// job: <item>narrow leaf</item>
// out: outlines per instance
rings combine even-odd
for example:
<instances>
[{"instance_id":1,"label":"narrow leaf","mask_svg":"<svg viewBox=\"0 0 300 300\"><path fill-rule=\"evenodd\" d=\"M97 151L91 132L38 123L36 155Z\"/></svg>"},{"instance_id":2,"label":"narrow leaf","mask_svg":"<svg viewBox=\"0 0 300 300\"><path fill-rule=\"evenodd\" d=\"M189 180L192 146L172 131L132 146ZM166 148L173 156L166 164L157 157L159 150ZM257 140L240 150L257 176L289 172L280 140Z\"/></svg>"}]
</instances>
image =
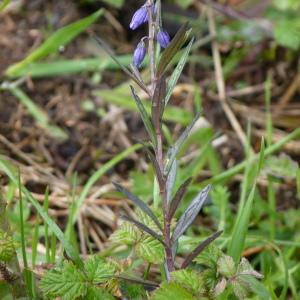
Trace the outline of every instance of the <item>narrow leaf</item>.
<instances>
[{"instance_id":1,"label":"narrow leaf","mask_svg":"<svg viewBox=\"0 0 300 300\"><path fill-rule=\"evenodd\" d=\"M167 203L170 203L172 195L173 189L175 185L177 173L177 161L178 160L174 159L173 163L170 169L170 171L167 178L166 185L167 199Z\"/></svg>"},{"instance_id":2,"label":"narrow leaf","mask_svg":"<svg viewBox=\"0 0 300 300\"><path fill-rule=\"evenodd\" d=\"M156 131L161 130L160 125L161 127L161 122L164 109L165 106L164 101L166 93L166 81L165 76L161 76L157 81L154 93L152 100L152 117L154 128L155 126Z\"/></svg>"},{"instance_id":3,"label":"narrow leaf","mask_svg":"<svg viewBox=\"0 0 300 300\"><path fill-rule=\"evenodd\" d=\"M114 54L112 50L108 47L104 41L98 37L94 36L94 38L96 41L106 52L113 60L123 71L126 74L135 82L139 85L142 90L144 90L149 96L149 92L148 89L144 83L133 73L126 67L119 62L119 61Z\"/></svg>"},{"instance_id":4,"label":"narrow leaf","mask_svg":"<svg viewBox=\"0 0 300 300\"><path fill-rule=\"evenodd\" d=\"M186 258L182 264L181 268L183 269L187 267L205 248L216 239L223 233L223 230L222 230L213 234L205 240L198 245Z\"/></svg>"},{"instance_id":5,"label":"narrow leaf","mask_svg":"<svg viewBox=\"0 0 300 300\"><path fill-rule=\"evenodd\" d=\"M160 230L162 230L161 224L159 222L157 218L154 214L150 208L146 203L122 186L115 182L112 182L115 187L118 191L124 195L130 200L132 201L132 203L139 207L143 212L147 214Z\"/></svg>"},{"instance_id":6,"label":"narrow leaf","mask_svg":"<svg viewBox=\"0 0 300 300\"><path fill-rule=\"evenodd\" d=\"M166 106L169 101L172 94L173 90L177 83L180 76L185 65L190 52L194 41L194 38L192 38L188 45L184 50L184 52L179 61L168 82L167 87L167 94L164 101Z\"/></svg>"},{"instance_id":7,"label":"narrow leaf","mask_svg":"<svg viewBox=\"0 0 300 300\"><path fill-rule=\"evenodd\" d=\"M188 178L179 188L177 191L170 204L169 219L170 220L172 219L180 203L183 198L183 197L186 192L188 187L192 180L192 178Z\"/></svg>"},{"instance_id":8,"label":"narrow leaf","mask_svg":"<svg viewBox=\"0 0 300 300\"><path fill-rule=\"evenodd\" d=\"M172 165L173 162L181 148L183 144L189 135L192 129L199 118L200 114L200 112L198 112L193 120L190 124L182 133L178 139L173 147L174 148L170 148L169 153L171 153L165 168L165 174L168 174Z\"/></svg>"},{"instance_id":9,"label":"narrow leaf","mask_svg":"<svg viewBox=\"0 0 300 300\"><path fill-rule=\"evenodd\" d=\"M202 190L201 190L188 207L179 220L174 230L172 238L173 241L177 241L179 238L187 229L192 223L198 214L208 196L208 194L211 188L211 185L209 185Z\"/></svg>"},{"instance_id":10,"label":"narrow leaf","mask_svg":"<svg viewBox=\"0 0 300 300\"><path fill-rule=\"evenodd\" d=\"M117 190L123 194L136 205L145 213L149 216L158 227L161 231L162 229L161 225L159 222L157 218L147 204L140 199L125 188L115 182L113 182L113 184Z\"/></svg>"},{"instance_id":11,"label":"narrow leaf","mask_svg":"<svg viewBox=\"0 0 300 300\"><path fill-rule=\"evenodd\" d=\"M147 280L140 278L135 277L126 275L124 274L125 275L120 274L122 275L115 275L112 277L119 279L134 283L135 283L150 287L155 288L159 287L159 284L156 283L152 281Z\"/></svg>"},{"instance_id":12,"label":"narrow leaf","mask_svg":"<svg viewBox=\"0 0 300 300\"><path fill-rule=\"evenodd\" d=\"M147 233L160 242L164 245L166 245L165 244L161 237L153 230L144 224L140 222L135 220L132 218L128 216L122 216L123 221L124 220L132 223L141 230Z\"/></svg>"},{"instance_id":13,"label":"narrow leaf","mask_svg":"<svg viewBox=\"0 0 300 300\"><path fill-rule=\"evenodd\" d=\"M156 145L156 137L154 128L151 120L142 102L138 96L135 92L134 88L131 86L130 86L132 94L133 97L139 110L142 119L146 129L153 144Z\"/></svg>"},{"instance_id":14,"label":"narrow leaf","mask_svg":"<svg viewBox=\"0 0 300 300\"><path fill-rule=\"evenodd\" d=\"M157 72L158 77L162 75L165 71L172 59L178 51L183 45L186 40L187 36L187 33L188 23L184 23L178 31L173 39L169 45L164 51L159 62Z\"/></svg>"},{"instance_id":15,"label":"narrow leaf","mask_svg":"<svg viewBox=\"0 0 300 300\"><path fill-rule=\"evenodd\" d=\"M103 14L103 10L99 10L87 17L76 22L70 24L58 30L54 33L39 47L30 54L23 60L9 67L6 71L6 75L13 76L22 69L26 67L31 63L35 61L39 60L53 53L57 52L62 45L65 46L73 40L77 36L92 24L97 21L98 18Z\"/></svg>"}]
</instances>

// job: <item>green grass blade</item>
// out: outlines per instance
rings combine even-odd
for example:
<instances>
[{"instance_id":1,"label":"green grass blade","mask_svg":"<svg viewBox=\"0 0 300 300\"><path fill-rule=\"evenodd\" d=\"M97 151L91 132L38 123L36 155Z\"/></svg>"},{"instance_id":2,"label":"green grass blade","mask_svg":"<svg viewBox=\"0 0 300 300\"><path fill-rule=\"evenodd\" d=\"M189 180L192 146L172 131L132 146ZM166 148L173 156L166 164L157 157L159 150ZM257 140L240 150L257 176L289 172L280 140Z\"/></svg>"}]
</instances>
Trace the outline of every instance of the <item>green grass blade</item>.
<instances>
[{"instance_id":1,"label":"green grass blade","mask_svg":"<svg viewBox=\"0 0 300 300\"><path fill-rule=\"evenodd\" d=\"M141 144L135 144L122 152L116 156L106 163L91 176L86 183L83 188L83 189L75 203L74 211L71 224L75 224L79 211L85 200L90 190L95 183L108 171L118 163L129 156L130 154L143 147Z\"/></svg>"},{"instance_id":2,"label":"green grass blade","mask_svg":"<svg viewBox=\"0 0 300 300\"><path fill-rule=\"evenodd\" d=\"M138 108L136 107L135 103L132 99L132 97L122 91L114 90L98 90L94 92L95 96L101 97L104 101L109 102L115 105L120 106L129 110L138 112ZM163 118L165 121L169 121L181 124L186 126L191 122L193 118L193 114L178 107L169 105L165 110ZM151 112L151 106L150 102L145 101L141 99L142 102L148 114Z\"/></svg>"},{"instance_id":3,"label":"green grass blade","mask_svg":"<svg viewBox=\"0 0 300 300\"><path fill-rule=\"evenodd\" d=\"M47 213L39 203L25 187L21 185L21 190L23 195L28 199L39 214L48 225L51 230L56 236L61 243L64 248L67 252L70 258L75 262L78 267L83 268L83 263L78 253L65 237L61 230L53 220L49 217ZM0 168L10 179L15 185L18 185L18 180L12 171L5 162L1 156L0 159Z\"/></svg>"},{"instance_id":4,"label":"green grass blade","mask_svg":"<svg viewBox=\"0 0 300 300\"><path fill-rule=\"evenodd\" d=\"M63 140L67 139L67 135L62 129L57 126L53 125L50 124L50 120L48 116L45 111L35 104L33 100L28 97L20 88L16 87L10 87L9 90L28 110L29 112L37 123L48 132L48 134L55 138L57 138Z\"/></svg>"},{"instance_id":5,"label":"green grass blade","mask_svg":"<svg viewBox=\"0 0 300 300\"><path fill-rule=\"evenodd\" d=\"M76 22L70 24L58 30L54 33L39 47L30 54L23 60L9 67L6 72L6 76L14 76L14 74L19 72L20 70L26 67L31 63L35 61L39 60L49 55L58 51L61 46L65 46L73 40L77 36L92 24L103 14L103 10L98 10L98 11L87 17L83 19Z\"/></svg>"},{"instance_id":6,"label":"green grass blade","mask_svg":"<svg viewBox=\"0 0 300 300\"><path fill-rule=\"evenodd\" d=\"M69 60L59 60L51 62L36 62L29 65L23 68L17 70L13 73L13 77L25 77L29 76L32 78L50 77L63 75L70 74L75 74L90 71L115 70L119 70L119 66L109 57L102 57L96 58L79 59ZM129 66L132 60L132 55L123 55L121 56L117 56L117 59L125 66Z\"/></svg>"},{"instance_id":7,"label":"green grass blade","mask_svg":"<svg viewBox=\"0 0 300 300\"><path fill-rule=\"evenodd\" d=\"M36 264L37 250L37 249L39 238L39 231L40 225L39 216L36 216L36 219L33 233L32 240L32 266L33 270Z\"/></svg>"},{"instance_id":8,"label":"green grass blade","mask_svg":"<svg viewBox=\"0 0 300 300\"><path fill-rule=\"evenodd\" d=\"M47 223L45 223L45 239L46 257L46 262L49 263L50 263L50 257L49 240L49 227ZM49 190L47 186L44 197L43 209L47 212L48 215L49 199Z\"/></svg>"}]
</instances>

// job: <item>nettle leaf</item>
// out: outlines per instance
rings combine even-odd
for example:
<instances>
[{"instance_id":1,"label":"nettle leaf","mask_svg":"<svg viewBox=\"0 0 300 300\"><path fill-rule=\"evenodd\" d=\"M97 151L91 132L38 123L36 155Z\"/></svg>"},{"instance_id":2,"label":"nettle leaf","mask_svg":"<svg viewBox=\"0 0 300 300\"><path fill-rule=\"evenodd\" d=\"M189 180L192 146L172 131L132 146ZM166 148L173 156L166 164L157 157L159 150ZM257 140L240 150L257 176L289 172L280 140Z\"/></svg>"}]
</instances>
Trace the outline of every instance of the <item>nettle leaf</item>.
<instances>
[{"instance_id":1,"label":"nettle leaf","mask_svg":"<svg viewBox=\"0 0 300 300\"><path fill-rule=\"evenodd\" d=\"M203 279L200 273L194 270L189 269L185 269L183 270L179 270L171 273L172 282L173 280L181 285L182 285L189 290L194 294L198 294L204 292L204 284L202 279Z\"/></svg>"},{"instance_id":2,"label":"nettle leaf","mask_svg":"<svg viewBox=\"0 0 300 300\"><path fill-rule=\"evenodd\" d=\"M146 294L145 289L142 284L139 284L129 283L125 281L121 281L120 285L120 289L122 293L122 296L128 298L126 299L135 300L141 300L146 299Z\"/></svg>"},{"instance_id":3,"label":"nettle leaf","mask_svg":"<svg viewBox=\"0 0 300 300\"><path fill-rule=\"evenodd\" d=\"M86 300L115 300L115 296L114 298L112 295L102 288L93 286L92 286L90 287L89 287L86 294L84 298Z\"/></svg>"},{"instance_id":4,"label":"nettle leaf","mask_svg":"<svg viewBox=\"0 0 300 300\"><path fill-rule=\"evenodd\" d=\"M144 260L149 263L155 264L159 264L163 262L164 258L164 248L160 242L150 236L145 236L141 239L140 239L136 246L135 250L137 255Z\"/></svg>"},{"instance_id":5,"label":"nettle leaf","mask_svg":"<svg viewBox=\"0 0 300 300\"><path fill-rule=\"evenodd\" d=\"M241 261L237 268L236 275L250 275L256 277L254 278L262 279L263 277L263 275L258 272L254 270L250 263L247 259L243 257L241 260Z\"/></svg>"},{"instance_id":6,"label":"nettle leaf","mask_svg":"<svg viewBox=\"0 0 300 300\"><path fill-rule=\"evenodd\" d=\"M174 57L181 48L185 42L188 37L189 31L187 31L188 25L188 23L184 23L181 27L176 34L169 45L163 52L158 65L157 72L158 77L159 77L165 72L167 67L170 63Z\"/></svg>"},{"instance_id":7,"label":"nettle leaf","mask_svg":"<svg viewBox=\"0 0 300 300\"><path fill-rule=\"evenodd\" d=\"M215 296L218 296L222 294L226 288L227 284L227 280L223 277L217 284L215 288Z\"/></svg>"},{"instance_id":8,"label":"nettle leaf","mask_svg":"<svg viewBox=\"0 0 300 300\"><path fill-rule=\"evenodd\" d=\"M236 271L236 267L233 259L231 256L225 255L224 254L218 259L217 264L217 269L218 273L219 273L227 278L229 278L235 275Z\"/></svg>"},{"instance_id":9,"label":"nettle leaf","mask_svg":"<svg viewBox=\"0 0 300 300\"><path fill-rule=\"evenodd\" d=\"M113 182L113 184L117 190L123 194L137 206L149 216L157 226L158 228L162 230L162 228L157 218L152 211L145 202L144 202L125 188L115 182Z\"/></svg>"},{"instance_id":10,"label":"nettle leaf","mask_svg":"<svg viewBox=\"0 0 300 300\"><path fill-rule=\"evenodd\" d=\"M175 145L168 150L168 160L164 171L165 175L168 175L169 172L173 163L173 162L178 154L182 146L188 137L195 124L199 118L200 114L200 113L201 112L197 113L195 117L188 127L185 129L175 143Z\"/></svg>"},{"instance_id":11,"label":"nettle leaf","mask_svg":"<svg viewBox=\"0 0 300 300\"><path fill-rule=\"evenodd\" d=\"M241 300L246 298L250 295L251 291L251 289L250 285L245 277L236 277L235 279L231 281L231 286L232 284L233 291L237 298Z\"/></svg>"},{"instance_id":12,"label":"nettle leaf","mask_svg":"<svg viewBox=\"0 0 300 300\"><path fill-rule=\"evenodd\" d=\"M128 222L123 222L119 227L110 237L110 238L114 243L130 245L134 245L140 238L140 233L137 228L130 223Z\"/></svg>"},{"instance_id":13,"label":"nettle leaf","mask_svg":"<svg viewBox=\"0 0 300 300\"><path fill-rule=\"evenodd\" d=\"M159 289L157 289L151 298L151 300L161 300L174 299L195 300L201 300L198 298L194 297L192 293L191 293L181 285L178 283L174 282L166 283L167 282L163 283Z\"/></svg>"},{"instance_id":14,"label":"nettle leaf","mask_svg":"<svg viewBox=\"0 0 300 300\"><path fill-rule=\"evenodd\" d=\"M214 245L212 244L207 247L206 247L204 251L193 260L199 264L200 264L216 271L217 266L217 262L221 255L222 255L222 251L217 247Z\"/></svg>"},{"instance_id":15,"label":"nettle leaf","mask_svg":"<svg viewBox=\"0 0 300 300\"><path fill-rule=\"evenodd\" d=\"M156 137L154 127L150 117L145 108L142 102L136 93L133 87L131 86L130 86L132 94L133 97L136 103L137 108L138 108L143 122L146 129L153 144L154 145L156 145Z\"/></svg>"},{"instance_id":16,"label":"nettle leaf","mask_svg":"<svg viewBox=\"0 0 300 300\"><path fill-rule=\"evenodd\" d=\"M106 260L101 257L96 255L93 255L85 264L85 269L88 280L94 284L97 284L105 282L112 278L114 274L115 274L117 270L116 266L112 263L105 261Z\"/></svg>"},{"instance_id":17,"label":"nettle leaf","mask_svg":"<svg viewBox=\"0 0 300 300\"><path fill-rule=\"evenodd\" d=\"M208 194L211 188L211 185L209 185L199 192L199 193L190 204L179 220L174 230L172 238L174 242L175 241L179 239L179 238L187 229L192 223L200 211L202 207L208 196Z\"/></svg>"},{"instance_id":18,"label":"nettle leaf","mask_svg":"<svg viewBox=\"0 0 300 300\"><path fill-rule=\"evenodd\" d=\"M1 230L0 231L0 261L3 262L9 262L15 255L15 247L16 245L13 239L13 237L8 234L8 233Z\"/></svg>"},{"instance_id":19,"label":"nettle leaf","mask_svg":"<svg viewBox=\"0 0 300 300\"><path fill-rule=\"evenodd\" d=\"M168 79L167 90L167 94L164 101L164 102L166 106L171 97L173 91L176 85L184 67L188 58L188 57L194 41L194 38L192 38L188 45L185 49L178 63L169 80Z\"/></svg>"},{"instance_id":20,"label":"nettle leaf","mask_svg":"<svg viewBox=\"0 0 300 300\"><path fill-rule=\"evenodd\" d=\"M65 262L62 268L58 269L54 269L46 273L41 280L40 287L43 291L45 295L52 297L62 297L63 300L73 300L77 298L86 294L88 285L83 274L73 263L69 262Z\"/></svg>"}]
</instances>

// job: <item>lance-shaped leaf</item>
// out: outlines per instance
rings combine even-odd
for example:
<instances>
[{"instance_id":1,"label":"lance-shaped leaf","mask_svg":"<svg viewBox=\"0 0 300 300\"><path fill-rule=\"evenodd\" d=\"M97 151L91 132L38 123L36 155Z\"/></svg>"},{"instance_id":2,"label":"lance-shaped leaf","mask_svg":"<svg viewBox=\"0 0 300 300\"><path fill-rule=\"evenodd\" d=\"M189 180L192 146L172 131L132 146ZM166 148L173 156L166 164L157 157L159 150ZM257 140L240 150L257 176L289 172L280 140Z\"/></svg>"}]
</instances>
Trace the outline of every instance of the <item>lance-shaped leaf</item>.
<instances>
[{"instance_id":1,"label":"lance-shaped leaf","mask_svg":"<svg viewBox=\"0 0 300 300\"><path fill-rule=\"evenodd\" d=\"M192 180L192 178L188 178L179 188L177 191L170 204L169 216L168 216L170 221L172 219L180 203L183 198L183 197L186 192L188 187Z\"/></svg>"},{"instance_id":2,"label":"lance-shaped leaf","mask_svg":"<svg viewBox=\"0 0 300 300\"><path fill-rule=\"evenodd\" d=\"M145 151L146 151L148 156L152 163L155 170L155 174L160 188L164 188L165 183L165 179L159 166L158 162L156 158L149 148L146 146L144 146Z\"/></svg>"},{"instance_id":3,"label":"lance-shaped leaf","mask_svg":"<svg viewBox=\"0 0 300 300\"><path fill-rule=\"evenodd\" d=\"M132 223L141 230L147 233L152 236L152 237L160 242L165 246L165 244L161 237L153 230L144 224L128 216L122 216L123 221L124 220Z\"/></svg>"},{"instance_id":4,"label":"lance-shaped leaf","mask_svg":"<svg viewBox=\"0 0 300 300\"><path fill-rule=\"evenodd\" d=\"M152 116L153 124L156 130L160 130L162 117L165 105L164 102L165 97L166 93L166 81L165 76L161 76L163 77L158 78L155 88L154 94L152 100L152 113L151 111Z\"/></svg>"},{"instance_id":5,"label":"lance-shaped leaf","mask_svg":"<svg viewBox=\"0 0 300 300\"><path fill-rule=\"evenodd\" d=\"M199 118L199 117L201 113L199 112L198 112L193 120L190 124L182 133L178 139L175 143L175 145L168 150L168 159L164 172L166 176L169 172L174 160L175 159L183 144L189 135L192 129Z\"/></svg>"},{"instance_id":6,"label":"lance-shaped leaf","mask_svg":"<svg viewBox=\"0 0 300 300\"><path fill-rule=\"evenodd\" d=\"M126 274L123 274L119 275L115 275L112 277L119 279L133 283L135 283L143 285L146 287L155 288L159 287L159 284L155 283L156 282L151 281L136 277L130 276L129 276Z\"/></svg>"},{"instance_id":7,"label":"lance-shaped leaf","mask_svg":"<svg viewBox=\"0 0 300 300\"><path fill-rule=\"evenodd\" d=\"M223 230L222 230L213 234L205 240L198 245L186 258L182 264L181 268L183 269L187 267L205 248L216 239L223 233Z\"/></svg>"},{"instance_id":8,"label":"lance-shaped leaf","mask_svg":"<svg viewBox=\"0 0 300 300\"><path fill-rule=\"evenodd\" d=\"M173 90L176 85L179 78L185 65L191 49L194 41L194 39L193 37L186 48L185 48L183 53L178 63L169 80L168 79L167 90L167 94L164 101L165 105L167 105L168 101L169 101L172 94Z\"/></svg>"},{"instance_id":9,"label":"lance-shaped leaf","mask_svg":"<svg viewBox=\"0 0 300 300\"><path fill-rule=\"evenodd\" d=\"M173 163L170 169L170 171L167 178L166 185L167 199L167 203L170 203L172 195L173 190L175 185L177 173L177 161L178 160L174 159Z\"/></svg>"},{"instance_id":10,"label":"lance-shaped leaf","mask_svg":"<svg viewBox=\"0 0 300 300\"><path fill-rule=\"evenodd\" d=\"M106 44L103 40L98 37L94 36L93 36L96 41L107 53L114 61L123 71L125 73L135 82L139 85L141 89L143 89L149 96L149 91L148 89L142 80L139 78L126 67L122 65L116 57L113 52Z\"/></svg>"},{"instance_id":11,"label":"lance-shaped leaf","mask_svg":"<svg viewBox=\"0 0 300 300\"><path fill-rule=\"evenodd\" d=\"M136 205L145 213L149 216L158 227L161 231L162 229L161 225L159 222L157 218L147 204L140 199L125 188L115 182L113 182L113 184L117 190L123 194Z\"/></svg>"},{"instance_id":12,"label":"lance-shaped leaf","mask_svg":"<svg viewBox=\"0 0 300 300\"><path fill-rule=\"evenodd\" d=\"M199 193L190 204L177 223L173 233L172 240L176 242L179 238L187 229L192 223L198 214L202 207L208 196L208 194L211 188L211 185L209 185L202 189Z\"/></svg>"},{"instance_id":13,"label":"lance-shaped leaf","mask_svg":"<svg viewBox=\"0 0 300 300\"><path fill-rule=\"evenodd\" d=\"M130 86L133 97L140 112L142 120L153 144L156 145L156 137L153 125L149 115L148 114L142 102L138 96L135 92L134 88L131 86Z\"/></svg>"},{"instance_id":14,"label":"lance-shaped leaf","mask_svg":"<svg viewBox=\"0 0 300 300\"><path fill-rule=\"evenodd\" d=\"M188 34L187 30L188 26L188 23L184 23L181 27L176 34L169 45L164 51L159 62L157 72L158 77L160 77L165 71L167 67L177 53L186 41Z\"/></svg>"}]
</instances>

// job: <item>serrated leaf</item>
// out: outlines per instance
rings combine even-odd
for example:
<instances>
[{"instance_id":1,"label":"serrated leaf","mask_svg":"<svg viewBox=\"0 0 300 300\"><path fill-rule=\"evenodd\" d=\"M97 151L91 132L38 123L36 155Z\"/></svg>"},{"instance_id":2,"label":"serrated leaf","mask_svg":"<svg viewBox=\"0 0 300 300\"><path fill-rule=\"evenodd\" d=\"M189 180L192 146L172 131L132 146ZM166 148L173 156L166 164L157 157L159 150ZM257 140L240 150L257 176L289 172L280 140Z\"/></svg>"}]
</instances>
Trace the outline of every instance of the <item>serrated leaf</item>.
<instances>
[{"instance_id":1,"label":"serrated leaf","mask_svg":"<svg viewBox=\"0 0 300 300\"><path fill-rule=\"evenodd\" d=\"M120 284L120 289L122 293L122 296L128 298L126 299L135 300L141 300L146 299L146 294L143 285L139 284L129 283L125 281L122 281Z\"/></svg>"},{"instance_id":2,"label":"serrated leaf","mask_svg":"<svg viewBox=\"0 0 300 300\"><path fill-rule=\"evenodd\" d=\"M187 229L192 223L200 211L206 199L211 188L211 185L208 185L208 186L201 190L198 195L194 198L181 217L175 227L172 238L174 242L175 241L179 239L179 238Z\"/></svg>"},{"instance_id":3,"label":"serrated leaf","mask_svg":"<svg viewBox=\"0 0 300 300\"><path fill-rule=\"evenodd\" d=\"M134 245L139 239L140 238L140 234L138 230L132 224L128 222L123 222L119 228L110 236L110 239L115 243L130 245Z\"/></svg>"},{"instance_id":4,"label":"serrated leaf","mask_svg":"<svg viewBox=\"0 0 300 300\"><path fill-rule=\"evenodd\" d=\"M221 275L227 277L225 278L229 278L235 275L236 269L236 267L233 258L227 255L224 255L224 254L218 259L217 264L217 270Z\"/></svg>"},{"instance_id":5,"label":"serrated leaf","mask_svg":"<svg viewBox=\"0 0 300 300\"><path fill-rule=\"evenodd\" d=\"M215 288L215 296L217 296L221 295L224 291L227 285L227 280L223 277L217 284Z\"/></svg>"},{"instance_id":6,"label":"serrated leaf","mask_svg":"<svg viewBox=\"0 0 300 300\"><path fill-rule=\"evenodd\" d=\"M145 236L144 238L140 240L136 246L136 252L138 256L144 260L149 263L155 264L159 264L163 262L164 256L164 249L162 245L155 239L149 236Z\"/></svg>"},{"instance_id":7,"label":"serrated leaf","mask_svg":"<svg viewBox=\"0 0 300 300\"><path fill-rule=\"evenodd\" d=\"M124 220L132 223L143 232L144 232L148 234L153 237L153 238L157 240L164 245L165 244L160 235L159 235L153 230L144 224L140 222L135 220L132 218L128 216L122 216L122 220L123 218Z\"/></svg>"},{"instance_id":8,"label":"serrated leaf","mask_svg":"<svg viewBox=\"0 0 300 300\"><path fill-rule=\"evenodd\" d=\"M186 48L185 48L183 53L178 63L169 80L168 79L167 90L167 94L164 101L164 102L166 106L171 97L173 90L177 83L180 76L185 65L191 49L194 41L194 39L193 37Z\"/></svg>"},{"instance_id":9,"label":"serrated leaf","mask_svg":"<svg viewBox=\"0 0 300 300\"><path fill-rule=\"evenodd\" d=\"M159 222L157 218L152 211L145 202L144 202L125 188L115 182L113 182L113 184L117 190L123 194L144 212L150 217L157 226L158 228L162 230L161 224Z\"/></svg>"},{"instance_id":10,"label":"serrated leaf","mask_svg":"<svg viewBox=\"0 0 300 300\"><path fill-rule=\"evenodd\" d=\"M173 281L174 281L181 285L182 285L189 290L194 294L196 294L204 292L203 289L203 284L204 284L202 280L201 274L194 270L189 269L185 269L183 270L179 270L171 273L172 282Z\"/></svg>"},{"instance_id":11,"label":"serrated leaf","mask_svg":"<svg viewBox=\"0 0 300 300\"><path fill-rule=\"evenodd\" d=\"M245 280L245 278L240 277L236 277L235 279L231 281L231 286L232 284L233 291L237 298L240 300L244 299L248 297L251 291L249 283Z\"/></svg>"},{"instance_id":12,"label":"serrated leaf","mask_svg":"<svg viewBox=\"0 0 300 300\"><path fill-rule=\"evenodd\" d=\"M180 203L183 198L183 197L187 190L189 184L191 183L192 179L193 178L188 178L179 188L177 191L170 204L169 217L169 219L172 219Z\"/></svg>"},{"instance_id":13,"label":"serrated leaf","mask_svg":"<svg viewBox=\"0 0 300 300\"><path fill-rule=\"evenodd\" d=\"M195 298L192 293L191 293L186 289L184 288L179 284L175 282L170 282L172 283L163 283L160 288L156 291L155 292L151 298L151 300L169 300L174 299L195 300L199 300L199 298Z\"/></svg>"},{"instance_id":14,"label":"serrated leaf","mask_svg":"<svg viewBox=\"0 0 300 300\"><path fill-rule=\"evenodd\" d=\"M136 103L136 105L139 111L145 127L154 146L155 144L156 146L156 137L155 132L152 121L151 121L150 117L147 112L142 102L136 93L133 87L131 86L130 86L132 94L133 97Z\"/></svg>"},{"instance_id":15,"label":"serrated leaf","mask_svg":"<svg viewBox=\"0 0 300 300\"><path fill-rule=\"evenodd\" d=\"M187 126L175 143L175 145L169 149L168 154L168 159L164 172L167 175L169 172L174 160L176 160L175 159L183 144L189 135L200 115L200 111L199 113L197 113L195 117L192 121L189 126Z\"/></svg>"},{"instance_id":16,"label":"serrated leaf","mask_svg":"<svg viewBox=\"0 0 300 300\"><path fill-rule=\"evenodd\" d=\"M57 297L61 297L65 300L73 300L77 298L86 294L87 290L87 283L84 276L78 268L74 264L69 262L65 262L62 269L55 269L48 272L46 274L42 279L40 285L41 288L46 295Z\"/></svg>"},{"instance_id":17,"label":"serrated leaf","mask_svg":"<svg viewBox=\"0 0 300 300\"><path fill-rule=\"evenodd\" d=\"M216 269L217 262L219 258L222 254L221 250L213 244L212 244L205 248L205 249L201 254L196 257L194 261L202 265L212 269Z\"/></svg>"},{"instance_id":18,"label":"serrated leaf","mask_svg":"<svg viewBox=\"0 0 300 300\"><path fill-rule=\"evenodd\" d=\"M222 230L215 233L199 244L186 258L182 264L181 268L186 268L201 252L211 243L220 236L223 232Z\"/></svg>"},{"instance_id":19,"label":"serrated leaf","mask_svg":"<svg viewBox=\"0 0 300 300\"><path fill-rule=\"evenodd\" d=\"M90 287L89 287L86 294L84 298L84 300L115 300L115 296L114 298L112 295L102 288L93 286L92 286Z\"/></svg>"},{"instance_id":20,"label":"serrated leaf","mask_svg":"<svg viewBox=\"0 0 300 300\"><path fill-rule=\"evenodd\" d=\"M259 279L263 278L263 275L254 270L250 263L247 259L243 257L237 268L236 276L237 275L249 275L254 276L254 277Z\"/></svg>"},{"instance_id":21,"label":"serrated leaf","mask_svg":"<svg viewBox=\"0 0 300 300\"><path fill-rule=\"evenodd\" d=\"M167 67L173 58L183 45L185 42L187 38L187 33L188 23L184 23L181 27L176 34L167 48L163 52L158 65L157 72L158 77L160 77L165 71Z\"/></svg>"},{"instance_id":22,"label":"serrated leaf","mask_svg":"<svg viewBox=\"0 0 300 300\"><path fill-rule=\"evenodd\" d=\"M102 283L108 280L114 275L116 271L116 267L112 263L105 261L102 257L95 255L94 255L85 262L85 270L87 277L92 284L97 284Z\"/></svg>"}]
</instances>

